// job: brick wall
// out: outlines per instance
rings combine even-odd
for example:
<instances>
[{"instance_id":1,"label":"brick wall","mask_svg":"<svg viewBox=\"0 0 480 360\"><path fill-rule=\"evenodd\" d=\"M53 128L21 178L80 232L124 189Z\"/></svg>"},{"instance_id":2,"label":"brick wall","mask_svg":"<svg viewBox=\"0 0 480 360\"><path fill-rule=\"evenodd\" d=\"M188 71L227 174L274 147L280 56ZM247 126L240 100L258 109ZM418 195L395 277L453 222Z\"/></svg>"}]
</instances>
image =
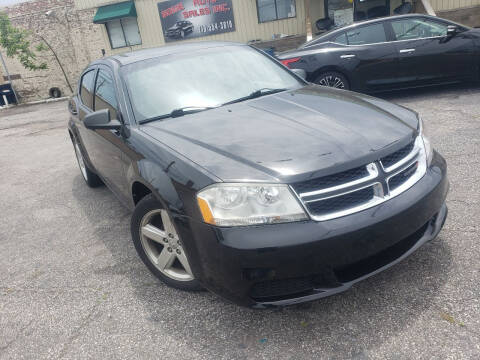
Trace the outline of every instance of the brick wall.
<instances>
[{"instance_id":1,"label":"brick wall","mask_svg":"<svg viewBox=\"0 0 480 360\"><path fill-rule=\"evenodd\" d=\"M49 43L56 53L66 72L68 78L74 90L79 74L88 63L102 56L101 49L105 47L100 26L92 23L95 10L83 10L79 11L74 8L73 0L35 0L4 8L0 10L7 13L13 25L40 35ZM29 71L23 68L17 60L5 57L5 50L2 51L10 74L20 74L21 78L12 82L23 102L48 98L50 88L57 87L61 90L62 94L67 96L71 93L60 68L51 51L47 50L39 54L38 61L47 63L49 69L37 71ZM33 46L40 41L38 36L32 35ZM45 12L51 12L49 16Z\"/></svg>"}]
</instances>

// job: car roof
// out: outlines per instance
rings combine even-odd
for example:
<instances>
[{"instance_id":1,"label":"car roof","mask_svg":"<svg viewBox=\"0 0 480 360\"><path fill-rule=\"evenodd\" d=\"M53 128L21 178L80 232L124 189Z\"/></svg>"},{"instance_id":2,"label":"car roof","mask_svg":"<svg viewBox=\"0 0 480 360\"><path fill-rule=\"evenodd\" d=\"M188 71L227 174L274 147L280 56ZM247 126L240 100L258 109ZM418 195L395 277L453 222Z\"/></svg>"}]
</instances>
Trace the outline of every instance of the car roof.
<instances>
[{"instance_id":1,"label":"car roof","mask_svg":"<svg viewBox=\"0 0 480 360\"><path fill-rule=\"evenodd\" d=\"M153 58L169 55L188 52L210 48L232 46L246 46L245 44L233 42L211 41L201 41L199 42L183 43L181 44L167 45L159 47L143 49L119 54L106 57L92 63L91 65L113 61L117 63L121 66L130 64L135 62L147 60Z\"/></svg>"},{"instance_id":2,"label":"car roof","mask_svg":"<svg viewBox=\"0 0 480 360\"><path fill-rule=\"evenodd\" d=\"M377 22L392 21L397 19L422 17L434 19L439 20L443 20L443 19L436 17L424 14L412 13L414 14L408 14L391 16L381 17L376 18L362 21L355 22L349 25L328 31L327 33L321 34L307 43L310 43L321 39L324 37L328 37L339 32L341 32L361 26Z\"/></svg>"}]
</instances>

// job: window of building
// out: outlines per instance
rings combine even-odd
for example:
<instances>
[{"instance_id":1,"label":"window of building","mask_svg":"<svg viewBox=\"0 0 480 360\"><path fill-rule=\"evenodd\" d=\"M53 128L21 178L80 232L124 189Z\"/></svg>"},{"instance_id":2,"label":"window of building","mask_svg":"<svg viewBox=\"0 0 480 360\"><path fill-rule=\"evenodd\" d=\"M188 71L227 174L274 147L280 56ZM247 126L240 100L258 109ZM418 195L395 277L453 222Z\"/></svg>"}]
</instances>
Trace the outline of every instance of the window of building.
<instances>
[{"instance_id":1,"label":"window of building","mask_svg":"<svg viewBox=\"0 0 480 360\"><path fill-rule=\"evenodd\" d=\"M80 96L82 103L86 106L91 109L93 109L93 90L94 84L95 70L93 70L86 72L82 77L80 91Z\"/></svg>"},{"instance_id":2,"label":"window of building","mask_svg":"<svg viewBox=\"0 0 480 360\"><path fill-rule=\"evenodd\" d=\"M348 44L351 45L374 44L375 43L386 42L386 36L383 24L379 23L380 24L374 24L353 29L347 32Z\"/></svg>"},{"instance_id":3,"label":"window of building","mask_svg":"<svg viewBox=\"0 0 480 360\"><path fill-rule=\"evenodd\" d=\"M397 40L412 40L416 39L440 36L446 36L448 26L445 24L429 20L421 19L404 19L397 21L392 21L392 25L396 39Z\"/></svg>"},{"instance_id":4,"label":"window of building","mask_svg":"<svg viewBox=\"0 0 480 360\"><path fill-rule=\"evenodd\" d=\"M105 23L110 41L112 49L124 47L129 46L138 45L142 43L136 17L127 17L125 18L117 19L109 21Z\"/></svg>"},{"instance_id":5,"label":"window of building","mask_svg":"<svg viewBox=\"0 0 480 360\"><path fill-rule=\"evenodd\" d=\"M289 18L292 18L296 16L296 7L295 0L257 0L258 21L261 23L264 22Z\"/></svg>"},{"instance_id":6,"label":"window of building","mask_svg":"<svg viewBox=\"0 0 480 360\"><path fill-rule=\"evenodd\" d=\"M103 69L99 69L96 82L95 91L95 111L106 109L110 109L110 115L112 119L117 119L117 102L114 83L113 78L110 72Z\"/></svg>"}]
</instances>

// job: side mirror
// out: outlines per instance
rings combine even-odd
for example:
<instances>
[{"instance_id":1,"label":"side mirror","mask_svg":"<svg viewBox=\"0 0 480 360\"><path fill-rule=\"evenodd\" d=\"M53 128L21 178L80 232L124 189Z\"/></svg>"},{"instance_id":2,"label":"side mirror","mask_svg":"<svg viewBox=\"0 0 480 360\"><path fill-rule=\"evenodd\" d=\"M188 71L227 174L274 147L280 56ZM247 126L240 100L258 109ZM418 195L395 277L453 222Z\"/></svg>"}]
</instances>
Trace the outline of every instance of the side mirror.
<instances>
[{"instance_id":1,"label":"side mirror","mask_svg":"<svg viewBox=\"0 0 480 360\"><path fill-rule=\"evenodd\" d=\"M457 26L453 25L448 25L447 30L447 37L451 37L455 36L458 32L458 30Z\"/></svg>"},{"instance_id":2,"label":"side mirror","mask_svg":"<svg viewBox=\"0 0 480 360\"><path fill-rule=\"evenodd\" d=\"M104 109L92 113L86 116L83 121L86 128L92 130L101 129L114 130L118 130L123 126L117 119L111 120L110 117L110 113L109 109Z\"/></svg>"},{"instance_id":3,"label":"side mirror","mask_svg":"<svg viewBox=\"0 0 480 360\"><path fill-rule=\"evenodd\" d=\"M307 74L305 70L303 69L289 69L298 76L305 80L306 80L307 76Z\"/></svg>"}]
</instances>

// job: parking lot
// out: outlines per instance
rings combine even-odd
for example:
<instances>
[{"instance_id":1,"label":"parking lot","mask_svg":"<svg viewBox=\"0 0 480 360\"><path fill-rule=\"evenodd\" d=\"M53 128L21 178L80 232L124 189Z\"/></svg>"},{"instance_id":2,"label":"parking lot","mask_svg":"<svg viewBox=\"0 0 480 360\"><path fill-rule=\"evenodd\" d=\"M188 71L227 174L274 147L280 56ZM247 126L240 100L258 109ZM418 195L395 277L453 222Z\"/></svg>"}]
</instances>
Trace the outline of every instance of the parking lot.
<instances>
[{"instance_id":1,"label":"parking lot","mask_svg":"<svg viewBox=\"0 0 480 360\"><path fill-rule=\"evenodd\" d=\"M106 187L90 189L83 182L66 129L68 114L65 101L0 110L0 187L0 359L82 358L247 359L480 359L480 242L478 221L480 214L480 90L479 84L448 86L388 93L382 97L413 109L421 114L436 148L447 159L451 186L448 202L450 213L444 229L436 240L427 244L406 260L386 271L354 286L350 291L311 303L273 310L254 310L235 306L207 292L186 293L166 287L150 274L137 255L130 238L129 213Z\"/></svg>"}]
</instances>

